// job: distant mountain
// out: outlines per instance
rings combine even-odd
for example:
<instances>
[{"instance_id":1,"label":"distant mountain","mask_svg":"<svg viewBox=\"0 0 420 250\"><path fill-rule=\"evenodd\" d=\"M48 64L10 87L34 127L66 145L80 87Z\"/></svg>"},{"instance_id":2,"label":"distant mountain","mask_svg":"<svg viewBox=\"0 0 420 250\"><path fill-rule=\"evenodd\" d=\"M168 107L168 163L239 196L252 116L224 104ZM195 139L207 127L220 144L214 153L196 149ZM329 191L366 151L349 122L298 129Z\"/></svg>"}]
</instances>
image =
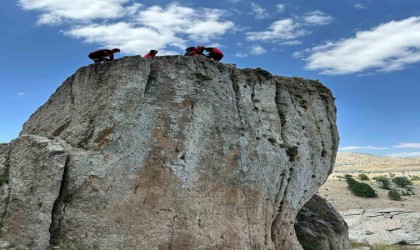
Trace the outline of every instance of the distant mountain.
<instances>
[{"instance_id":1,"label":"distant mountain","mask_svg":"<svg viewBox=\"0 0 420 250\"><path fill-rule=\"evenodd\" d=\"M339 152L337 156L334 170L339 172L342 171L356 171L360 170L367 171L378 171L382 170L391 171L420 171L420 158L405 158L393 157L381 156L366 154L346 152Z\"/></svg>"}]
</instances>

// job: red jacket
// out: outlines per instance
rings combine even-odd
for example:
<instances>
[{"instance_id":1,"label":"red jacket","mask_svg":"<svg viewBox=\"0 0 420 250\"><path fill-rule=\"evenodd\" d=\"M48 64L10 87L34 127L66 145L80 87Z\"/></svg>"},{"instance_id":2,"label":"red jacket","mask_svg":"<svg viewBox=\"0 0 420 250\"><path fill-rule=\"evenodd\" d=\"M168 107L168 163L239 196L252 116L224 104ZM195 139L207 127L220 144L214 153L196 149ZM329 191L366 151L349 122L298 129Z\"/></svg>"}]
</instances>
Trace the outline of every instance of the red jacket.
<instances>
[{"instance_id":1,"label":"red jacket","mask_svg":"<svg viewBox=\"0 0 420 250\"><path fill-rule=\"evenodd\" d=\"M214 54L223 55L223 53L217 48L207 48L210 50L208 51L210 54Z\"/></svg>"}]
</instances>

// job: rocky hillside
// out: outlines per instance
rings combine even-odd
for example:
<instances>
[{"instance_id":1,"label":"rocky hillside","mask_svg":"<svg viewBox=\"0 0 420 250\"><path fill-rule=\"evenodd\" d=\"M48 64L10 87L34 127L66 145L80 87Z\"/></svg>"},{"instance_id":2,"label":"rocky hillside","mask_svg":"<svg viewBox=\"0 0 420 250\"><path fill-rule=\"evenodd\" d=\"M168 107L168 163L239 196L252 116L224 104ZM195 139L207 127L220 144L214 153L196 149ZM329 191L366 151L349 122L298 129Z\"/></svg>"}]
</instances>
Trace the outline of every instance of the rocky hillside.
<instances>
[{"instance_id":1,"label":"rocky hillside","mask_svg":"<svg viewBox=\"0 0 420 250\"><path fill-rule=\"evenodd\" d=\"M302 215L297 220L298 213L313 196L332 171L338 144L335 108L331 92L317 81L275 76L261 69L239 69L202 58L171 56L147 60L140 57L127 57L114 62L83 67L65 81L46 103L35 112L25 124L19 138L0 148L0 172L5 181L1 183L1 246L8 248L46 249L52 247L67 249L301 249L303 245L322 245L332 249L348 249L347 228L342 219L324 199L315 199L304 212L309 219Z\"/></svg>"},{"instance_id":2,"label":"rocky hillside","mask_svg":"<svg viewBox=\"0 0 420 250\"><path fill-rule=\"evenodd\" d=\"M381 170L404 171L404 169L408 170L412 169L416 169L420 170L420 158L405 158L391 157L381 156L366 154L346 152L338 152L335 167L335 171L352 171L356 170L375 171Z\"/></svg>"}]
</instances>

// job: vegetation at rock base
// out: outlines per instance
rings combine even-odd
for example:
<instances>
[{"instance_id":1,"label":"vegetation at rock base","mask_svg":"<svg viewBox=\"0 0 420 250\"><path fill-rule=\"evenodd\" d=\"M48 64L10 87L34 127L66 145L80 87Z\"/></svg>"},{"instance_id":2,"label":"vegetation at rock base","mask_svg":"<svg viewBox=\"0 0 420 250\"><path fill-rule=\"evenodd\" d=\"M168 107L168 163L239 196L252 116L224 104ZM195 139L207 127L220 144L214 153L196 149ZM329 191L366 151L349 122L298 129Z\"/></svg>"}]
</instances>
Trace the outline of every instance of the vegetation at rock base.
<instances>
[{"instance_id":1,"label":"vegetation at rock base","mask_svg":"<svg viewBox=\"0 0 420 250\"><path fill-rule=\"evenodd\" d=\"M412 185L412 182L405 176L399 176L394 178L393 177L392 182L399 186L404 188L405 187L408 185Z\"/></svg>"},{"instance_id":2,"label":"vegetation at rock base","mask_svg":"<svg viewBox=\"0 0 420 250\"><path fill-rule=\"evenodd\" d=\"M369 244L365 242L358 242L354 240L350 239L349 242L350 240L350 246L352 249L355 248L365 247L369 247Z\"/></svg>"},{"instance_id":3,"label":"vegetation at rock base","mask_svg":"<svg viewBox=\"0 0 420 250\"><path fill-rule=\"evenodd\" d=\"M4 175L0 175L0 186L4 184L5 182L7 184L9 180L8 176Z\"/></svg>"}]
</instances>

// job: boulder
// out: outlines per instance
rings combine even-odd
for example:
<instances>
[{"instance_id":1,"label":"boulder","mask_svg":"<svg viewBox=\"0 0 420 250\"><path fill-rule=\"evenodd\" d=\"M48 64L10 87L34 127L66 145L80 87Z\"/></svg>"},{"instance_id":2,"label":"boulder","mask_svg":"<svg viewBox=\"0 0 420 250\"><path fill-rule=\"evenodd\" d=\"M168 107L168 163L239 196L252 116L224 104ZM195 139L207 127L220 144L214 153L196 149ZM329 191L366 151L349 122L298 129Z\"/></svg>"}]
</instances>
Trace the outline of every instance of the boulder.
<instances>
[{"instance_id":1,"label":"boulder","mask_svg":"<svg viewBox=\"0 0 420 250\"><path fill-rule=\"evenodd\" d=\"M299 211L325 181L333 168L339 139L336 124L336 109L331 91L317 81L299 78L274 76L262 69L238 69L233 65L225 65L201 57L168 56L147 60L138 56L123 58L117 61L83 67L65 81L42 107L37 110L25 124L19 138L10 147L9 174L10 196L8 208L2 224L2 239L8 239L9 244L40 250L46 246L68 249L302 249L295 232L294 222Z\"/></svg>"},{"instance_id":2,"label":"boulder","mask_svg":"<svg viewBox=\"0 0 420 250\"><path fill-rule=\"evenodd\" d=\"M296 217L295 228L298 239L304 249L321 250L346 249L350 249L348 238L348 227L342 216L340 214L327 200L316 194L305 204Z\"/></svg>"}]
</instances>

